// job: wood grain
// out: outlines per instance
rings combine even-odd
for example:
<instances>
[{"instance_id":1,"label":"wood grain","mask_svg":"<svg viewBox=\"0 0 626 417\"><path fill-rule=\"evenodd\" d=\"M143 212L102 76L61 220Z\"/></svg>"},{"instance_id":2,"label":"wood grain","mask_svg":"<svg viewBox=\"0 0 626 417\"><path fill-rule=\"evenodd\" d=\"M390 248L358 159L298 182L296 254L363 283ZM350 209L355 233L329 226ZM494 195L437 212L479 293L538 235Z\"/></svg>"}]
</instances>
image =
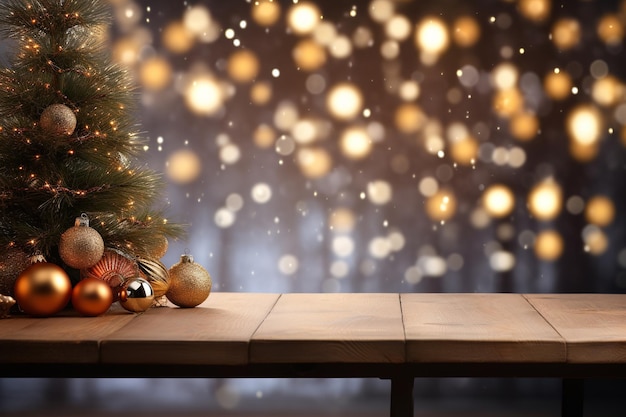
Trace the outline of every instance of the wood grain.
<instances>
[{"instance_id":1,"label":"wood grain","mask_svg":"<svg viewBox=\"0 0 626 417\"><path fill-rule=\"evenodd\" d=\"M102 338L124 326L135 318L135 315L118 308L112 308L108 313L98 317L82 317L72 311L65 311L55 316L44 318L32 318L23 316L0 320L0 363L97 363L99 359L99 342Z\"/></svg>"},{"instance_id":2,"label":"wood grain","mask_svg":"<svg viewBox=\"0 0 626 417\"><path fill-rule=\"evenodd\" d=\"M252 338L250 349L250 362L255 363L332 363L336 362L351 363L399 363L404 361L404 335L398 294L286 294L282 295L271 312Z\"/></svg>"},{"instance_id":3,"label":"wood grain","mask_svg":"<svg viewBox=\"0 0 626 417\"><path fill-rule=\"evenodd\" d=\"M540 295L525 295L528 300L560 334L564 339L567 345L567 361L574 363L626 363L626 294L574 294Z\"/></svg>"},{"instance_id":4,"label":"wood grain","mask_svg":"<svg viewBox=\"0 0 626 417\"><path fill-rule=\"evenodd\" d=\"M407 362L492 363L508 362L512 363L565 362L565 345L563 340L520 294L402 294L401 299L407 343Z\"/></svg>"},{"instance_id":5,"label":"wood grain","mask_svg":"<svg viewBox=\"0 0 626 417\"><path fill-rule=\"evenodd\" d=\"M227 293L212 293L204 303L197 307L188 309L164 307L152 309L139 316L127 326L108 336L102 342L101 353L103 363L184 364L231 365L247 364L248 360L248 345L253 333L267 315L279 296L275 294Z\"/></svg>"}]
</instances>

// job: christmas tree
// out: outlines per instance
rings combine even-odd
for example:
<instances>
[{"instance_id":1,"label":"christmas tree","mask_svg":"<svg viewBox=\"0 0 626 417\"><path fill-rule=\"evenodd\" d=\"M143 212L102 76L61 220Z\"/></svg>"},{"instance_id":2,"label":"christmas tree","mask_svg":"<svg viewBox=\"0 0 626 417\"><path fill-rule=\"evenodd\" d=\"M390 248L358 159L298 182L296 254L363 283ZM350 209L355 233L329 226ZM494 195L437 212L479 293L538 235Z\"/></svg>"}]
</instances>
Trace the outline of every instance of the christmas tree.
<instances>
[{"instance_id":1,"label":"christmas tree","mask_svg":"<svg viewBox=\"0 0 626 417\"><path fill-rule=\"evenodd\" d=\"M76 282L95 259L101 259L110 251L133 261L141 260L158 261L167 248L167 238L179 238L183 231L180 225L167 222L163 207L156 207L162 198L162 182L159 174L141 163L140 157L145 145L139 135L137 125L133 118L133 88L125 70L110 63L105 46L109 21L109 5L99 0L3 0L0 9L1 34L16 43L17 53L8 67L0 70L0 251L0 293L11 291L12 282L33 255L40 254L49 262L62 267Z\"/></svg>"}]
</instances>

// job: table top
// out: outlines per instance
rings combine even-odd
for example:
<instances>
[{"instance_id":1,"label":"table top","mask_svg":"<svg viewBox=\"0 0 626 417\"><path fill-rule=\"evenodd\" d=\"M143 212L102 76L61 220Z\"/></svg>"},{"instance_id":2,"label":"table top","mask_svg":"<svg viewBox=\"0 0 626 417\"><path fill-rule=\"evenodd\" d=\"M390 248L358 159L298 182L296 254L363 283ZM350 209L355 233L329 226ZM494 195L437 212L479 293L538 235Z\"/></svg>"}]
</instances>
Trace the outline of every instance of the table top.
<instances>
[{"instance_id":1,"label":"table top","mask_svg":"<svg viewBox=\"0 0 626 417\"><path fill-rule=\"evenodd\" d=\"M305 294L216 293L196 308L158 307L141 314L132 314L116 306L99 318L80 317L75 311L66 311L49 318L16 316L0 320L0 364L113 364L214 365L323 364L419 364L444 362L473 364L490 363L581 363L626 364L626 295L574 294L373 294L369 293Z\"/></svg>"}]
</instances>

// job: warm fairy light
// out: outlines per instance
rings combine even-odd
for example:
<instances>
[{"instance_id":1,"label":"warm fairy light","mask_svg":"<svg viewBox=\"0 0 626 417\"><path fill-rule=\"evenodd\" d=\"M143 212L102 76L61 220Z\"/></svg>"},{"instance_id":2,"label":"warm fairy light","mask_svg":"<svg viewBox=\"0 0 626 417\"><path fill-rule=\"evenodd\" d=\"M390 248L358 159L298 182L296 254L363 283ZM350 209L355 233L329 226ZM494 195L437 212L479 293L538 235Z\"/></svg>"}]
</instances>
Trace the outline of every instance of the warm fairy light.
<instances>
[{"instance_id":1,"label":"warm fairy light","mask_svg":"<svg viewBox=\"0 0 626 417\"><path fill-rule=\"evenodd\" d=\"M151 58L150 58L143 62L140 69L139 76L142 85L147 89L156 91L161 90L167 86L170 82L172 77L172 69L167 59L156 56Z\"/></svg>"},{"instance_id":2,"label":"warm fairy light","mask_svg":"<svg viewBox=\"0 0 626 417\"><path fill-rule=\"evenodd\" d=\"M340 149L344 155L352 159L360 159L364 158L370 154L372 150L372 140L366 129L362 127L350 127L343 132L340 139Z\"/></svg>"},{"instance_id":3,"label":"warm fairy light","mask_svg":"<svg viewBox=\"0 0 626 417\"><path fill-rule=\"evenodd\" d=\"M326 101L326 106L329 112L337 119L348 120L355 118L360 112L363 106L363 98L361 92L354 84L348 83L341 83L334 86L328 93Z\"/></svg>"},{"instance_id":4,"label":"warm fairy light","mask_svg":"<svg viewBox=\"0 0 626 417\"><path fill-rule=\"evenodd\" d=\"M293 48L292 56L297 67L306 71L313 71L318 69L326 63L326 50L318 43L310 39L303 39Z\"/></svg>"},{"instance_id":5,"label":"warm fairy light","mask_svg":"<svg viewBox=\"0 0 626 417\"><path fill-rule=\"evenodd\" d=\"M230 77L236 82L245 83L253 81L257 77L260 67L260 63L256 54L249 50L245 49L241 49L231 54L228 60L227 71Z\"/></svg>"},{"instance_id":6,"label":"warm fairy light","mask_svg":"<svg viewBox=\"0 0 626 417\"><path fill-rule=\"evenodd\" d=\"M542 22L547 19L550 13L551 6L551 0L519 0L518 5L518 9L520 13L526 18L535 22Z\"/></svg>"},{"instance_id":7,"label":"warm fairy light","mask_svg":"<svg viewBox=\"0 0 626 417\"><path fill-rule=\"evenodd\" d=\"M164 29L162 33L163 44L169 51L180 54L187 52L191 49L195 42L194 34L188 30L182 22L178 21L175 21L168 24Z\"/></svg>"},{"instance_id":8,"label":"warm fairy light","mask_svg":"<svg viewBox=\"0 0 626 417\"><path fill-rule=\"evenodd\" d=\"M331 170L333 163L331 155L323 148L303 148L298 150L296 160L303 175L308 178L319 178L324 176Z\"/></svg>"},{"instance_id":9,"label":"warm fairy light","mask_svg":"<svg viewBox=\"0 0 626 417\"><path fill-rule=\"evenodd\" d=\"M590 223L602 227L607 226L613 222L615 215L615 207L613 201L609 198L603 195L598 195L591 198L587 203L585 209L585 219Z\"/></svg>"},{"instance_id":10,"label":"warm fairy light","mask_svg":"<svg viewBox=\"0 0 626 417\"><path fill-rule=\"evenodd\" d=\"M510 89L497 91L494 96L493 101L493 108L497 115L507 118L512 116L521 111L524 103L524 99L522 93L516 88L512 88Z\"/></svg>"},{"instance_id":11,"label":"warm fairy light","mask_svg":"<svg viewBox=\"0 0 626 417\"><path fill-rule=\"evenodd\" d=\"M449 150L449 154L456 163L466 166L474 164L476 160L479 148L479 143L473 136L464 136L450 141Z\"/></svg>"},{"instance_id":12,"label":"warm fairy light","mask_svg":"<svg viewBox=\"0 0 626 417\"><path fill-rule=\"evenodd\" d=\"M602 117L598 109L590 105L580 105L572 110L569 114L566 121L566 129L571 139L581 145L586 146L595 144L600 139L602 128Z\"/></svg>"},{"instance_id":13,"label":"warm fairy light","mask_svg":"<svg viewBox=\"0 0 626 417\"><path fill-rule=\"evenodd\" d=\"M534 251L537 257L538 258L545 261L553 261L559 258L563 252L564 244L563 239L557 231L551 230L545 230L538 233L535 239L534 246Z\"/></svg>"},{"instance_id":14,"label":"warm fairy light","mask_svg":"<svg viewBox=\"0 0 626 417\"><path fill-rule=\"evenodd\" d=\"M399 41L403 41L409 37L412 29L410 20L406 16L402 15L395 15L385 23L385 32L388 38L393 39Z\"/></svg>"},{"instance_id":15,"label":"warm fairy light","mask_svg":"<svg viewBox=\"0 0 626 417\"><path fill-rule=\"evenodd\" d=\"M195 35L201 35L209 30L212 23L212 18L210 12L206 7L199 5L188 8L185 12L183 19L183 23L186 29L191 33Z\"/></svg>"},{"instance_id":16,"label":"warm fairy light","mask_svg":"<svg viewBox=\"0 0 626 417\"><path fill-rule=\"evenodd\" d=\"M395 112L394 117L395 125L400 132L407 133L415 133L423 127L426 121L426 116L418 105L411 103L405 103L398 106Z\"/></svg>"},{"instance_id":17,"label":"warm fairy light","mask_svg":"<svg viewBox=\"0 0 626 417\"><path fill-rule=\"evenodd\" d=\"M621 43L624 37L624 27L620 19L617 15L609 14L601 18L597 26L597 33L600 39L607 44L613 45L617 45Z\"/></svg>"},{"instance_id":18,"label":"warm fairy light","mask_svg":"<svg viewBox=\"0 0 626 417\"><path fill-rule=\"evenodd\" d=\"M251 16L254 21L261 26L268 27L274 25L278 20L280 16L281 12L280 4L278 0L258 0L253 3L251 10Z\"/></svg>"},{"instance_id":19,"label":"warm fairy light","mask_svg":"<svg viewBox=\"0 0 626 417\"><path fill-rule=\"evenodd\" d=\"M268 103L272 97L273 91L272 86L269 82L265 81L255 82L252 86L250 90L250 95L251 101L255 104L260 106L264 105Z\"/></svg>"},{"instance_id":20,"label":"warm fairy light","mask_svg":"<svg viewBox=\"0 0 626 417\"><path fill-rule=\"evenodd\" d=\"M456 212L456 208L457 204L455 195L449 190L440 190L426 200L426 206L425 206L427 215L433 220L438 221L445 221L453 217Z\"/></svg>"},{"instance_id":21,"label":"warm fairy light","mask_svg":"<svg viewBox=\"0 0 626 417\"><path fill-rule=\"evenodd\" d=\"M562 191L560 186L552 179L547 179L534 186L531 190L528 196L528 208L532 215L539 220L545 221L553 219L558 216L562 208Z\"/></svg>"},{"instance_id":22,"label":"warm fairy light","mask_svg":"<svg viewBox=\"0 0 626 417\"><path fill-rule=\"evenodd\" d=\"M216 79L207 76L196 79L190 83L185 91L185 99L188 106L193 112L202 115L212 115L216 113L222 108L223 102L223 92L219 83Z\"/></svg>"},{"instance_id":23,"label":"warm fairy light","mask_svg":"<svg viewBox=\"0 0 626 417\"><path fill-rule=\"evenodd\" d=\"M521 141L528 141L533 139L537 136L539 129L539 120L535 114L528 112L521 112L514 115L510 120L510 131L513 137Z\"/></svg>"},{"instance_id":24,"label":"warm fairy light","mask_svg":"<svg viewBox=\"0 0 626 417\"><path fill-rule=\"evenodd\" d=\"M384 205L390 202L392 198L393 192L392 187L390 183L384 180L377 180L367 183L367 190L366 194L368 199L372 204L379 205Z\"/></svg>"},{"instance_id":25,"label":"warm fairy light","mask_svg":"<svg viewBox=\"0 0 626 417\"><path fill-rule=\"evenodd\" d=\"M625 89L624 86L616 77L609 75L595 81L592 86L591 93L592 97L596 103L602 106L612 106L616 104L624 98Z\"/></svg>"},{"instance_id":26,"label":"warm fairy light","mask_svg":"<svg viewBox=\"0 0 626 417\"><path fill-rule=\"evenodd\" d=\"M321 13L317 5L310 2L305 1L292 5L288 12L286 17L288 26L294 33L302 35L311 33L319 23L321 19Z\"/></svg>"},{"instance_id":27,"label":"warm fairy light","mask_svg":"<svg viewBox=\"0 0 626 417\"><path fill-rule=\"evenodd\" d=\"M448 47L449 39L447 28L444 22L440 19L436 17L427 17L417 24L415 35L415 42L419 49L423 52L421 56L422 62L427 65L433 64L437 59L438 56Z\"/></svg>"},{"instance_id":28,"label":"warm fairy light","mask_svg":"<svg viewBox=\"0 0 626 417\"><path fill-rule=\"evenodd\" d=\"M166 163L166 172L169 178L174 182L180 184L186 184L192 182L198 178L202 168L202 162L196 153L187 149L182 149L171 154Z\"/></svg>"},{"instance_id":29,"label":"warm fairy light","mask_svg":"<svg viewBox=\"0 0 626 417\"><path fill-rule=\"evenodd\" d=\"M353 230L356 222L356 217L354 213L350 208L341 207L332 211L329 217L329 225L330 229L336 232L349 232Z\"/></svg>"},{"instance_id":30,"label":"warm fairy light","mask_svg":"<svg viewBox=\"0 0 626 417\"><path fill-rule=\"evenodd\" d=\"M500 90L508 90L516 87L519 76L519 72L517 68L512 64L507 62L498 65L492 70L491 74L491 78L496 88Z\"/></svg>"},{"instance_id":31,"label":"warm fairy light","mask_svg":"<svg viewBox=\"0 0 626 417\"><path fill-rule=\"evenodd\" d=\"M256 146L263 148L268 148L273 145L277 135L276 131L270 126L266 124L260 124L255 130L253 134L253 140Z\"/></svg>"},{"instance_id":32,"label":"warm fairy light","mask_svg":"<svg viewBox=\"0 0 626 417\"><path fill-rule=\"evenodd\" d=\"M551 33L551 39L557 48L563 50L567 50L572 48L579 44L581 36L581 28L578 20L571 18L561 18L554 23Z\"/></svg>"},{"instance_id":33,"label":"warm fairy light","mask_svg":"<svg viewBox=\"0 0 626 417\"><path fill-rule=\"evenodd\" d=\"M567 72L557 69L545 75L544 82L544 90L549 97L555 100L562 100L571 95L573 82L571 76Z\"/></svg>"},{"instance_id":34,"label":"warm fairy light","mask_svg":"<svg viewBox=\"0 0 626 417\"><path fill-rule=\"evenodd\" d=\"M379 23L383 23L389 20L393 16L395 12L395 8L394 3L390 0L373 0L369 5L368 10L371 18L375 21Z\"/></svg>"},{"instance_id":35,"label":"warm fairy light","mask_svg":"<svg viewBox=\"0 0 626 417\"><path fill-rule=\"evenodd\" d=\"M474 45L479 40L481 32L479 23L472 16L462 16L455 20L452 27L452 36L455 43L462 47L469 47Z\"/></svg>"},{"instance_id":36,"label":"warm fairy light","mask_svg":"<svg viewBox=\"0 0 626 417\"><path fill-rule=\"evenodd\" d=\"M136 63L139 57L141 46L141 44L134 39L128 38L122 38L116 42L113 46L111 54L114 61L121 64L126 65L132 65ZM50 61L49 64L53 64Z\"/></svg>"},{"instance_id":37,"label":"warm fairy light","mask_svg":"<svg viewBox=\"0 0 626 417\"><path fill-rule=\"evenodd\" d=\"M513 193L509 187L500 184L496 184L488 187L484 192L482 198L482 205L485 210L491 217L500 218L508 216L513 211L515 204L515 198Z\"/></svg>"}]
</instances>

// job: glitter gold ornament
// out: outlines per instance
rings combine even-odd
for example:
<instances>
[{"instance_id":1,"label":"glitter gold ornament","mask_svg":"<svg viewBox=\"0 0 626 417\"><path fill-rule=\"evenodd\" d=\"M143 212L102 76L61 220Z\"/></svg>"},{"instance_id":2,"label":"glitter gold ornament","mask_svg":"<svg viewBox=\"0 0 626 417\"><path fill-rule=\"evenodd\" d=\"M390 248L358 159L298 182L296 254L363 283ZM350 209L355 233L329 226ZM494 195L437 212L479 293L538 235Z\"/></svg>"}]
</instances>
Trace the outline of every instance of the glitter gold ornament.
<instances>
[{"instance_id":1,"label":"glitter gold ornament","mask_svg":"<svg viewBox=\"0 0 626 417\"><path fill-rule=\"evenodd\" d=\"M25 313L38 316L48 316L56 313L64 308L70 300L72 287L69 277L65 271L60 267L52 263L46 262L38 262L33 264L24 270L17 279L15 283L15 298L19 306Z\"/></svg>"},{"instance_id":2,"label":"glitter gold ornament","mask_svg":"<svg viewBox=\"0 0 626 417\"><path fill-rule=\"evenodd\" d=\"M43 111L40 117L40 126L47 132L58 135L72 135L75 130L77 123L76 115L69 107L63 104L52 104Z\"/></svg>"},{"instance_id":3,"label":"glitter gold ornament","mask_svg":"<svg viewBox=\"0 0 626 417\"><path fill-rule=\"evenodd\" d=\"M169 272L163 263L157 260L138 258L137 263L141 276L149 282L154 291L155 298L158 298L166 294L169 287Z\"/></svg>"},{"instance_id":4,"label":"glitter gold ornament","mask_svg":"<svg viewBox=\"0 0 626 417\"><path fill-rule=\"evenodd\" d=\"M202 303L209 295L211 290L212 282L210 275L200 264L195 263L191 255L183 254L180 261L171 267L169 271L170 279L170 286L165 296L174 304L180 307L189 308L194 307Z\"/></svg>"},{"instance_id":5,"label":"glitter gold ornament","mask_svg":"<svg viewBox=\"0 0 626 417\"><path fill-rule=\"evenodd\" d=\"M83 278L91 277L100 279L107 283L113 290L116 295L126 281L138 275L138 270L136 262L131 259L120 252L112 249L106 249L103 255L96 264L82 271Z\"/></svg>"},{"instance_id":6,"label":"glitter gold ornament","mask_svg":"<svg viewBox=\"0 0 626 417\"><path fill-rule=\"evenodd\" d=\"M97 316L107 312L113 301L113 292L110 286L102 280L92 277L88 277L80 281L73 289L71 298L74 309L85 316Z\"/></svg>"},{"instance_id":7,"label":"glitter gold ornament","mask_svg":"<svg viewBox=\"0 0 626 417\"><path fill-rule=\"evenodd\" d=\"M104 253L104 242L100 234L94 229L89 226L89 219L85 213L75 220L75 226L65 231L61 236L59 244L59 254L62 260L69 266L73 268L80 269L88 268L96 264L102 257Z\"/></svg>"},{"instance_id":8,"label":"glitter gold ornament","mask_svg":"<svg viewBox=\"0 0 626 417\"><path fill-rule=\"evenodd\" d=\"M27 254L21 250L14 248L10 248L0 255L0 293L9 296L14 296L14 288L15 282L21 272L25 270L31 263Z\"/></svg>"},{"instance_id":9,"label":"glitter gold ornament","mask_svg":"<svg viewBox=\"0 0 626 417\"><path fill-rule=\"evenodd\" d=\"M163 257L166 253L168 249L169 243L165 235L160 235L155 238L155 244L150 255L150 258L155 259L159 259Z\"/></svg>"},{"instance_id":10,"label":"glitter gold ornament","mask_svg":"<svg viewBox=\"0 0 626 417\"><path fill-rule=\"evenodd\" d=\"M154 300L154 292L149 282L142 278L136 277L127 282L123 289L120 291L119 298L120 305L125 309L132 312L143 312L150 308Z\"/></svg>"}]
</instances>

